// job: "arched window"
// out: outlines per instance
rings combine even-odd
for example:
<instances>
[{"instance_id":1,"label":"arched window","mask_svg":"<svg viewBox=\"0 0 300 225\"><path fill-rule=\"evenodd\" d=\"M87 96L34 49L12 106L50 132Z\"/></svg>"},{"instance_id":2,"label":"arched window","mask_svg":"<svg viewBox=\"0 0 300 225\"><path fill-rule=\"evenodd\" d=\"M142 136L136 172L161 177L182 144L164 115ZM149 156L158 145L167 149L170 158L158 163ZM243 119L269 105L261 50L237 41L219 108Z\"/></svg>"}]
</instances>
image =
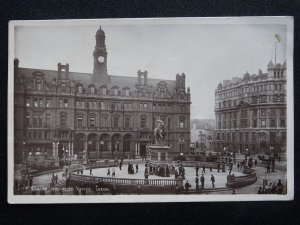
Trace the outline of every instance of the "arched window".
<instances>
[{"instance_id":1,"label":"arched window","mask_svg":"<svg viewBox=\"0 0 300 225\"><path fill-rule=\"evenodd\" d=\"M113 119L113 126L114 128L118 128L119 126L119 116L117 115L115 115Z\"/></svg>"},{"instance_id":2,"label":"arched window","mask_svg":"<svg viewBox=\"0 0 300 225\"><path fill-rule=\"evenodd\" d=\"M109 118L107 114L105 114L101 116L101 125L99 126L104 127L109 127Z\"/></svg>"},{"instance_id":3,"label":"arched window","mask_svg":"<svg viewBox=\"0 0 300 225\"><path fill-rule=\"evenodd\" d=\"M125 117L124 126L126 129L131 128L131 116L130 115L126 115Z\"/></svg>"},{"instance_id":4,"label":"arched window","mask_svg":"<svg viewBox=\"0 0 300 225\"><path fill-rule=\"evenodd\" d=\"M125 89L125 95L126 97L130 96L130 90L129 89Z\"/></svg>"},{"instance_id":5,"label":"arched window","mask_svg":"<svg viewBox=\"0 0 300 225\"><path fill-rule=\"evenodd\" d=\"M77 126L78 128L82 128L83 126L83 116L82 115L78 115L77 118Z\"/></svg>"}]
</instances>

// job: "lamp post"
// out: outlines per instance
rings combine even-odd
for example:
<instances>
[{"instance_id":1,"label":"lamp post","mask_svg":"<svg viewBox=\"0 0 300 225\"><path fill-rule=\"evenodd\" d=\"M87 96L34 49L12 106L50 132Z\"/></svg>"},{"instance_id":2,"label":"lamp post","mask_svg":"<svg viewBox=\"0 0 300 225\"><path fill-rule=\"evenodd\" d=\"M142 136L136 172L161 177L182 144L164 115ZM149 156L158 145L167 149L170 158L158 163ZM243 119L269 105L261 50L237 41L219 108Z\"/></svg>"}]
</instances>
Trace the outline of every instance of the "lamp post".
<instances>
[{"instance_id":1,"label":"lamp post","mask_svg":"<svg viewBox=\"0 0 300 225\"><path fill-rule=\"evenodd\" d=\"M184 142L184 138L181 136L179 140L180 151L180 155L184 154L183 153L183 149L184 151L183 146Z\"/></svg>"}]
</instances>

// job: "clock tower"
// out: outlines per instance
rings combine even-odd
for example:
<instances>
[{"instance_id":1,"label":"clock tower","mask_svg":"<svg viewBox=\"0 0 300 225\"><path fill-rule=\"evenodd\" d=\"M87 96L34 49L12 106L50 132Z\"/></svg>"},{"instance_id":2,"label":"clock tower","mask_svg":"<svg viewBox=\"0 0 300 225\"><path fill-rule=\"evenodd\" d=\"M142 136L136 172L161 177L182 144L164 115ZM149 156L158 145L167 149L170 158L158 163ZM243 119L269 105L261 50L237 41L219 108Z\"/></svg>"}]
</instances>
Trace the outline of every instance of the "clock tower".
<instances>
[{"instance_id":1,"label":"clock tower","mask_svg":"<svg viewBox=\"0 0 300 225\"><path fill-rule=\"evenodd\" d=\"M105 42L105 34L101 27L100 25L100 27L96 33L96 37L95 35L96 41L96 45L93 53L94 63L94 72L93 70L94 76L94 81L97 82L97 81L101 83L109 83L109 78L107 72L107 54Z\"/></svg>"}]
</instances>

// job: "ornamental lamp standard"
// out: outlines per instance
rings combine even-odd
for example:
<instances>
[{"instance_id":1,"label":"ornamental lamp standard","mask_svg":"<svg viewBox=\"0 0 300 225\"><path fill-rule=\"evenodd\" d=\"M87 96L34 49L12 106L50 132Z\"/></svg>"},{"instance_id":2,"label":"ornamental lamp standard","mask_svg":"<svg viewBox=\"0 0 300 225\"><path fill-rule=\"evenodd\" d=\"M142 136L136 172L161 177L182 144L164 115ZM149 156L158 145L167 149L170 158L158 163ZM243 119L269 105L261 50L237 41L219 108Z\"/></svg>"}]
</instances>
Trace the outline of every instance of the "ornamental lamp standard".
<instances>
[{"instance_id":1,"label":"ornamental lamp standard","mask_svg":"<svg viewBox=\"0 0 300 225\"><path fill-rule=\"evenodd\" d=\"M184 142L184 138L181 136L179 140L180 151L180 155L183 155L184 149L183 148Z\"/></svg>"}]
</instances>

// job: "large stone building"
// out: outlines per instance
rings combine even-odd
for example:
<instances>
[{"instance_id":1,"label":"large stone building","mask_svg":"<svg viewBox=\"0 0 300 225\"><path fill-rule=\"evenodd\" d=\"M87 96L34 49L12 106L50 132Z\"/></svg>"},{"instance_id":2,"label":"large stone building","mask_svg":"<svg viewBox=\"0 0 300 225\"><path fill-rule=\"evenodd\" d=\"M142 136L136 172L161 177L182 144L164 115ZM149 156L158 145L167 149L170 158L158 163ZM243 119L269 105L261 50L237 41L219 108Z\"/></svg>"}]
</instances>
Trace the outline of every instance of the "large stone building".
<instances>
[{"instance_id":1,"label":"large stone building","mask_svg":"<svg viewBox=\"0 0 300 225\"><path fill-rule=\"evenodd\" d=\"M91 159L111 157L115 154L126 157L145 155L146 148L152 141L152 134L156 119L160 117L164 121L167 134L167 142L171 150L175 155L182 151L187 151L190 141L190 91L185 86L185 74L176 74L176 80L150 79L147 71L137 71L137 77L129 77L108 75L107 66L108 55L105 42L105 33L100 27L96 34L96 45L92 53L94 65L93 73L83 73L71 72L69 64L58 63L57 70L43 70L19 67L19 60L15 58L14 67L14 93L15 155L15 160L20 161L29 157L41 155L54 159L77 156L78 157L86 156Z\"/></svg>"},{"instance_id":2,"label":"large stone building","mask_svg":"<svg viewBox=\"0 0 300 225\"><path fill-rule=\"evenodd\" d=\"M263 73L260 69L257 75L251 75L247 72L242 78L234 78L231 80L226 80L219 84L215 92L215 105L216 127L214 142L214 148L220 151L230 149L236 152L261 153L268 153L284 151L286 146L286 63L274 65L271 60L267 69L267 73Z\"/></svg>"}]
</instances>

